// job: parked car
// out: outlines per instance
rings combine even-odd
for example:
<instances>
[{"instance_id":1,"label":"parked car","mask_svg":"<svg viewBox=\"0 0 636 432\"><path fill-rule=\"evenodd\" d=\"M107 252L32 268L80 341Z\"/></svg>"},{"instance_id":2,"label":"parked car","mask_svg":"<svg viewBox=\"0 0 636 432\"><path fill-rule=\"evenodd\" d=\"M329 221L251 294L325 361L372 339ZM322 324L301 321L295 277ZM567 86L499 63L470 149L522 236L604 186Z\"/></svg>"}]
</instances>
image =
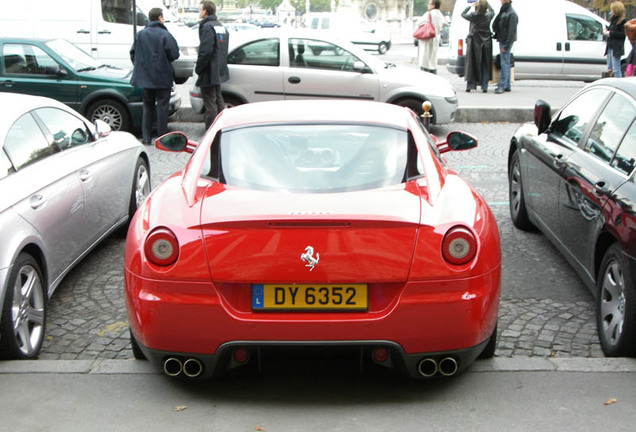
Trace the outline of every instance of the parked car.
<instances>
[{"instance_id":1,"label":"parked car","mask_svg":"<svg viewBox=\"0 0 636 432\"><path fill-rule=\"evenodd\" d=\"M150 190L149 159L142 145L129 132L113 132L101 119L92 123L63 104L48 98L8 93L0 93L0 207L0 323L0 358L35 359L40 351L45 333L47 302L65 275L97 244L128 221Z\"/></svg>"},{"instance_id":2,"label":"parked car","mask_svg":"<svg viewBox=\"0 0 636 432\"><path fill-rule=\"evenodd\" d=\"M368 21L355 16L339 13L313 13L308 16L306 26L311 29L322 31L328 31L337 35L341 38L370 51L376 51L380 54L385 54L391 47L392 41L390 32L376 28Z\"/></svg>"},{"instance_id":3,"label":"parked car","mask_svg":"<svg viewBox=\"0 0 636 432\"><path fill-rule=\"evenodd\" d=\"M512 52L514 56L514 80L533 79L592 81L601 78L601 73L607 70L605 51L607 44L602 34L608 22L574 2L563 0L514 0L512 6L520 17L517 29L517 40L513 46ZM450 28L447 69L452 73L464 76L466 42L469 26L469 22L460 16L469 3L465 0L457 0L454 6ZM502 3L498 0L487 0L497 14ZM493 56L499 54L498 42L493 40ZM625 45L625 57L631 50L631 45L627 39Z\"/></svg>"},{"instance_id":4,"label":"parked car","mask_svg":"<svg viewBox=\"0 0 636 432\"><path fill-rule=\"evenodd\" d=\"M512 137L509 153L509 177L510 211L514 225L525 230L539 228L564 255L596 298L598 332L602 351L608 356L635 356L636 350L636 78L601 79L581 90L551 118L548 103L539 100L535 107L535 122L521 127Z\"/></svg>"},{"instance_id":5,"label":"parked car","mask_svg":"<svg viewBox=\"0 0 636 432\"><path fill-rule=\"evenodd\" d=\"M432 102L432 123L442 124L452 122L458 106L456 93L448 81L437 75L381 61L348 42L313 30L284 29L270 30L265 29L252 32L246 31L233 34L230 38L228 61L230 79L222 85L223 96L228 107L252 102L287 99L356 99L380 101L408 107L422 115L422 101ZM199 88L195 86L190 91L191 106L196 113L204 112Z\"/></svg>"},{"instance_id":6,"label":"parked car","mask_svg":"<svg viewBox=\"0 0 636 432\"><path fill-rule=\"evenodd\" d=\"M467 368L478 356L490 357L494 354L500 289L500 247L497 224L484 199L446 164L442 152L474 148L478 141L469 135L455 130L441 143L427 133L419 118L407 108L372 101L282 101L248 104L223 110L198 145L179 132L168 133L157 141L162 150L194 152L186 167L154 190L133 220L127 236L124 264L126 303L134 357L149 359L171 376L208 377L243 365L257 364L262 350L297 346L357 348L364 357L384 366L404 367L411 377L451 376Z\"/></svg>"},{"instance_id":7,"label":"parked car","mask_svg":"<svg viewBox=\"0 0 636 432\"><path fill-rule=\"evenodd\" d=\"M142 90L130 84L131 70L104 65L64 39L38 40L32 39L0 38L0 92L8 92L50 97L66 104L92 121L99 119L108 124L113 131L129 131L140 128L143 104L142 99ZM180 97L173 88L170 101L170 115L174 114L180 106Z\"/></svg>"},{"instance_id":8,"label":"parked car","mask_svg":"<svg viewBox=\"0 0 636 432\"><path fill-rule=\"evenodd\" d=\"M256 25L248 23L240 22L235 22L233 23L223 23L224 27L231 33L239 31L252 30L256 30L260 28Z\"/></svg>"}]
</instances>

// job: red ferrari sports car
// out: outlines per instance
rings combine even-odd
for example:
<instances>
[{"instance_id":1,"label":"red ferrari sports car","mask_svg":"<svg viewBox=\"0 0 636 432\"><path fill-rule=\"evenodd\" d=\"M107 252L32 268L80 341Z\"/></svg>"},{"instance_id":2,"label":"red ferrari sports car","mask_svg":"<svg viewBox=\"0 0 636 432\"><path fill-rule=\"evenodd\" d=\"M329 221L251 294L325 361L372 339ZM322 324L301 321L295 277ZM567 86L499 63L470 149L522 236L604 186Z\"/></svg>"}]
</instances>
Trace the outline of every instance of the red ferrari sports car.
<instances>
[{"instance_id":1,"label":"red ferrari sports car","mask_svg":"<svg viewBox=\"0 0 636 432\"><path fill-rule=\"evenodd\" d=\"M463 132L451 132L443 142L429 135L415 114L407 108L374 102L352 101L283 101L246 104L222 111L198 145L177 131L156 140L161 150L193 152L186 166L155 189L137 212L129 228L125 254L125 295L134 356L153 361L170 376L207 377L252 363L265 351L289 347L351 348L372 363L404 369L411 377L451 376L465 369L478 357L494 356L500 291L501 258L498 228L488 205L474 189L446 165L442 152L474 148L478 141Z\"/></svg>"}]
</instances>

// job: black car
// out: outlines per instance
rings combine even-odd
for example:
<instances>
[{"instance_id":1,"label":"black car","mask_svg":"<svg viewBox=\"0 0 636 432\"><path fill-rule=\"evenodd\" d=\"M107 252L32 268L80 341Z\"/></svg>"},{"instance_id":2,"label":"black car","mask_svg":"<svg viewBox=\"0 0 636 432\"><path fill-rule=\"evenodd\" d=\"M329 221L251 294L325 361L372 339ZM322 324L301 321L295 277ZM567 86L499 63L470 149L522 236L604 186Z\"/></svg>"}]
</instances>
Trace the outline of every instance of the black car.
<instances>
[{"instance_id":1,"label":"black car","mask_svg":"<svg viewBox=\"0 0 636 432\"><path fill-rule=\"evenodd\" d=\"M108 123L113 131L138 129L141 123L142 107L142 90L130 84L131 70L108 66L103 64L64 39L41 40L10 38L0 38L0 92L8 92L50 97L66 104L92 121L98 119ZM170 114L176 113L180 105L180 98L173 89L170 102Z\"/></svg>"},{"instance_id":2,"label":"black car","mask_svg":"<svg viewBox=\"0 0 636 432\"><path fill-rule=\"evenodd\" d=\"M564 255L596 297L598 335L602 349L606 356L636 356L636 78L601 79L581 90L563 107L552 116L550 106L541 99L535 104L534 123L522 126L511 139L508 161L510 210L513 224L523 230L540 229Z\"/></svg>"}]
</instances>

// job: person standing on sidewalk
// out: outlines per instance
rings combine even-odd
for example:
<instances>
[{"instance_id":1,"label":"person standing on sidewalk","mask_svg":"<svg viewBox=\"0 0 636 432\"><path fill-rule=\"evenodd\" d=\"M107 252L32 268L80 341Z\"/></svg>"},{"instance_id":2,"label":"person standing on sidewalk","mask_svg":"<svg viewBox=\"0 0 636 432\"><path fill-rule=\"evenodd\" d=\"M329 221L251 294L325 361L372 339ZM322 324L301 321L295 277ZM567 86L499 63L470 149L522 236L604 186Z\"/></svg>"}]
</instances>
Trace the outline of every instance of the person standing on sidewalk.
<instances>
[{"instance_id":1,"label":"person standing on sidewalk","mask_svg":"<svg viewBox=\"0 0 636 432\"><path fill-rule=\"evenodd\" d=\"M612 15L610 21L609 26L604 32L607 38L607 42L605 54L607 58L608 73L611 72L609 76L618 77L622 77L621 64L621 58L624 54L625 36L625 26L626 21L625 14L625 7L621 1L613 1L610 6Z\"/></svg>"},{"instance_id":2,"label":"person standing on sidewalk","mask_svg":"<svg viewBox=\"0 0 636 432\"><path fill-rule=\"evenodd\" d=\"M467 44L466 63L465 69L466 91L469 92L476 87L477 83L481 84L482 92L487 92L488 87L488 83L492 76L492 36L490 28L491 22L494 16L494 12L492 8L486 0L478 0L470 5L462 12L461 16L470 22L469 32L466 40Z\"/></svg>"},{"instance_id":3,"label":"person standing on sidewalk","mask_svg":"<svg viewBox=\"0 0 636 432\"><path fill-rule=\"evenodd\" d=\"M428 5L428 11L417 23L418 27L429 21L429 16L432 23L435 28L436 37L425 40L418 40L418 63L421 70L436 74L437 72L437 53L443 26L445 22L444 16L440 10L441 4L441 0L429 0Z\"/></svg>"},{"instance_id":4,"label":"person standing on sidewalk","mask_svg":"<svg viewBox=\"0 0 636 432\"><path fill-rule=\"evenodd\" d=\"M511 91L511 52L517 37L518 16L512 7L512 0L501 0L501 7L499 12L493 22L493 26L494 38L498 41L500 50L500 63L501 67L500 74L500 78L495 93L500 95L505 91Z\"/></svg>"},{"instance_id":5,"label":"person standing on sidewalk","mask_svg":"<svg viewBox=\"0 0 636 432\"><path fill-rule=\"evenodd\" d=\"M196 84L201 90L204 108L204 117L206 130L210 127L216 117L225 107L220 85L229 79L229 71L227 65L229 34L221 23L217 20L215 3L209 0L203 0L200 4L200 14L199 35L200 43L195 70L198 75Z\"/></svg>"},{"instance_id":6,"label":"person standing on sidewalk","mask_svg":"<svg viewBox=\"0 0 636 432\"><path fill-rule=\"evenodd\" d=\"M133 70L131 80L132 85L143 89L142 134L142 142L148 146L151 142L153 134L153 118L156 113L157 131L157 137L167 133L170 97L174 74L172 66L172 62L180 56L179 48L175 39L164 25L163 12L161 8L152 8L149 12L149 22L145 28L139 31L130 50L130 57L133 64Z\"/></svg>"}]
</instances>

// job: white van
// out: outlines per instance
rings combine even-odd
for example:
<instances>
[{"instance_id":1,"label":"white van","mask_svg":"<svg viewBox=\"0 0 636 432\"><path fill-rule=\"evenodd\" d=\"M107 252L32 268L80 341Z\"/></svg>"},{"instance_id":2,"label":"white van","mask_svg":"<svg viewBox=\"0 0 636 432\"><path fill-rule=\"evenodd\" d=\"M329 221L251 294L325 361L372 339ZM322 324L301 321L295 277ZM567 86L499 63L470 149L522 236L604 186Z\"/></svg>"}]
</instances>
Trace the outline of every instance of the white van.
<instances>
[{"instance_id":1,"label":"white van","mask_svg":"<svg viewBox=\"0 0 636 432\"><path fill-rule=\"evenodd\" d=\"M312 13L307 16L305 23L305 27L317 30L327 30L341 38L349 41L357 45L366 50L372 51L376 51L380 54L385 54L391 47L391 36L390 32L378 29L362 18L342 13Z\"/></svg>"},{"instance_id":2,"label":"white van","mask_svg":"<svg viewBox=\"0 0 636 432\"><path fill-rule=\"evenodd\" d=\"M513 44L514 66L514 79L550 79L591 81L600 78L602 73L607 70L605 53L606 43L602 34L608 22L584 8L572 2L564 0L512 0L512 6L519 17L517 32L517 41ZM460 15L469 4L468 0L456 0L452 15L452 20L449 35L449 45L447 69L452 73L464 76L466 37L470 23ZM495 17L501 6L500 0L488 0L495 11ZM493 40L493 57L499 53L498 41ZM631 51L631 44L626 39L625 56Z\"/></svg>"},{"instance_id":3,"label":"white van","mask_svg":"<svg viewBox=\"0 0 636 432\"><path fill-rule=\"evenodd\" d=\"M46 0L31 0L12 3L11 7L5 8L0 16L0 36L7 37L46 38L63 38L73 43L102 63L125 68L132 68L129 52L134 38L134 29L132 15L132 0L57 0L53 2ZM154 7L163 7L166 26L175 38L180 48L180 58L173 64L176 84L184 83L191 75L197 55L199 42L197 32L182 24L165 8L160 0L136 0L137 31L141 30L146 23L149 10Z\"/></svg>"}]
</instances>

